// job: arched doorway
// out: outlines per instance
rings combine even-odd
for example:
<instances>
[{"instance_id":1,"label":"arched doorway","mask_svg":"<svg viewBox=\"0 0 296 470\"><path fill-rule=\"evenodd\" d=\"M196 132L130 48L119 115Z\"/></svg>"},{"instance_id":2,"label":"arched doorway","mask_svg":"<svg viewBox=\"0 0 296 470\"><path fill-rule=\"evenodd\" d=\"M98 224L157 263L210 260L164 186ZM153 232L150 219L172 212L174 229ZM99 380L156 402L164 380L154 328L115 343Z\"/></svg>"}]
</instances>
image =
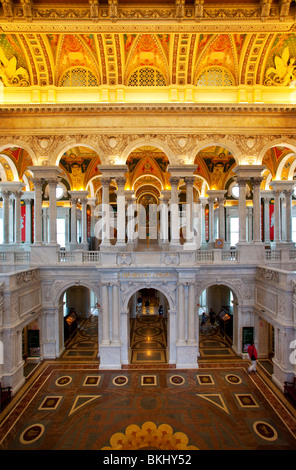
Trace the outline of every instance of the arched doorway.
<instances>
[{"instance_id":1,"label":"arched doorway","mask_svg":"<svg viewBox=\"0 0 296 470\"><path fill-rule=\"evenodd\" d=\"M128 306L130 317L130 364L168 364L168 334L169 312L169 303L165 295L155 288L142 288L133 294L129 301Z\"/></svg>"},{"instance_id":2,"label":"arched doorway","mask_svg":"<svg viewBox=\"0 0 296 470\"><path fill-rule=\"evenodd\" d=\"M85 286L81 285L77 286L75 285L67 288L59 297L59 318L60 344L64 344L63 353L63 359L83 358L88 359L93 359L98 356L98 303L96 294L92 290Z\"/></svg>"},{"instance_id":3,"label":"arched doorway","mask_svg":"<svg viewBox=\"0 0 296 470\"><path fill-rule=\"evenodd\" d=\"M200 333L199 338L201 359L217 358L229 358L235 355L232 347L234 343L234 323L237 316L237 306L238 304L236 294L228 286L219 284L210 286L202 292L199 298L198 305L198 312ZM203 320L203 313L206 313L206 321Z\"/></svg>"}]
</instances>

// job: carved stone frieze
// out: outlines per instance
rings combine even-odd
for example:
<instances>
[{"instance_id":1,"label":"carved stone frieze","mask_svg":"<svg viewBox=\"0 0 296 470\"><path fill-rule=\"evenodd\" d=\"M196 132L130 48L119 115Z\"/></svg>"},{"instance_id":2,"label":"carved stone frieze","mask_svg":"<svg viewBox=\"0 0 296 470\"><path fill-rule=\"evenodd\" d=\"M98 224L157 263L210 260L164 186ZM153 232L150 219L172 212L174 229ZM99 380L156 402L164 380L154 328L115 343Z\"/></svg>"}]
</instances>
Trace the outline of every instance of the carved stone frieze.
<instances>
[{"instance_id":1,"label":"carved stone frieze","mask_svg":"<svg viewBox=\"0 0 296 470\"><path fill-rule=\"evenodd\" d=\"M38 269L34 269L32 270L26 271L19 273L16 274L16 282L17 286L20 286L26 283L35 281L39 279L39 271Z\"/></svg>"},{"instance_id":2,"label":"carved stone frieze","mask_svg":"<svg viewBox=\"0 0 296 470\"><path fill-rule=\"evenodd\" d=\"M279 273L270 269L261 267L258 267L257 272L257 277L262 280L272 282L276 284L279 284Z\"/></svg>"}]
</instances>

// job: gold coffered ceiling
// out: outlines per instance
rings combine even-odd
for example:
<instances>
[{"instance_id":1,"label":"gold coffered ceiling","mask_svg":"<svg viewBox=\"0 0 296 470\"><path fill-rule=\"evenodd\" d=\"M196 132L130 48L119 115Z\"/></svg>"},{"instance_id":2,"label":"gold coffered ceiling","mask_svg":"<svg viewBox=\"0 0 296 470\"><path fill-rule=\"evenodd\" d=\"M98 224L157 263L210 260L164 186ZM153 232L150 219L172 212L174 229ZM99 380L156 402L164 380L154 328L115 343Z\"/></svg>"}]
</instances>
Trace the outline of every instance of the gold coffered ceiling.
<instances>
[{"instance_id":1,"label":"gold coffered ceiling","mask_svg":"<svg viewBox=\"0 0 296 470\"><path fill-rule=\"evenodd\" d=\"M295 2L282 0L219 2L208 0L172 0L164 3L153 1L139 3L125 0L87 0L76 3L68 1L46 1L32 2L28 0L1 0L2 6L0 13L0 73L3 85L2 102L9 103L86 102L172 102L176 101L207 102L261 102L292 103L295 98L293 94L296 80L296 29L294 19L296 12ZM215 91L219 88L219 96Z\"/></svg>"}]
</instances>

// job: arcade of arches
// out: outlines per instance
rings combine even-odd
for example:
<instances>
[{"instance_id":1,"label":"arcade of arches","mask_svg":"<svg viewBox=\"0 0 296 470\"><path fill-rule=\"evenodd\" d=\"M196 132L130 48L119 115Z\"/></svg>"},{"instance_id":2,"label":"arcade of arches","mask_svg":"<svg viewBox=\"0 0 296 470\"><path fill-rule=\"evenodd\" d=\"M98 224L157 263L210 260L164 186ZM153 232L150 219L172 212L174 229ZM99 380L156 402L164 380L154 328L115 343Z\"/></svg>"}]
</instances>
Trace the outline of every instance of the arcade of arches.
<instances>
[{"instance_id":1,"label":"arcade of arches","mask_svg":"<svg viewBox=\"0 0 296 470\"><path fill-rule=\"evenodd\" d=\"M128 442L132 425L150 447L165 445L147 438L154 433L159 438L163 410L170 449L176 445L175 433L183 433L180 445L195 448L296 448L295 402L292 391L286 396L285 381L295 385L296 315L296 50L295 1L275 0L228 1L169 0L165 3L129 0L95 0L79 2L4 0L0 1L0 377L2 398L10 387L10 402L1 402L0 447L4 449L35 448L74 448L69 429L86 432L76 448L114 448ZM59 418L48 426L43 414L60 409L63 400L70 406L64 440L52 431ZM99 412L106 413L102 434L89 434L84 419L99 420ZM257 372L250 376L248 347L253 340L258 351ZM123 407L131 412L121 422L115 398L117 387L121 387ZM210 434L200 432L198 413L202 413ZM216 434L226 415L225 441ZM180 419L169 409L173 402L180 408ZM76 387L74 404L67 387ZM30 404L30 420L23 405L27 399ZM238 434L234 423L239 419L243 426ZM256 422L251 415L254 407L259 414ZM29 421L36 437L31 443ZM203 311L208 315L205 326L202 322ZM39 385L48 379L48 390ZM134 402L130 401L129 390L133 390ZM161 383L162 402L157 391ZM117 442L118 433L125 439Z\"/></svg>"}]
</instances>

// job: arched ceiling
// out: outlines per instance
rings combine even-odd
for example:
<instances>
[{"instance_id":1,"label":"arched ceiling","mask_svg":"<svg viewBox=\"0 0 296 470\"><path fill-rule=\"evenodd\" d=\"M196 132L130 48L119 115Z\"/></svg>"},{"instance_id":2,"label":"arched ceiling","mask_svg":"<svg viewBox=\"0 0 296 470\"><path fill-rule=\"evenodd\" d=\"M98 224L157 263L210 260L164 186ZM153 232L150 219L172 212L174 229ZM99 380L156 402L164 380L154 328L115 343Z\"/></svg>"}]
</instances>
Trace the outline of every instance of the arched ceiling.
<instances>
[{"instance_id":1,"label":"arched ceiling","mask_svg":"<svg viewBox=\"0 0 296 470\"><path fill-rule=\"evenodd\" d=\"M139 69L154 69L160 72L166 86L174 85L213 86L265 85L269 86L290 85L296 71L289 73L288 63L296 60L296 33L238 34L198 34L194 33L150 34L95 34L91 33L69 34L7 34L1 33L0 40L1 77L5 87L27 86L86 87L105 85L116 85L131 86L130 76ZM144 81L138 81L138 86L150 86ZM205 77L205 73L210 71L213 75ZM286 80L281 83L281 72ZM230 78L227 82L224 77L225 73ZM286 53L287 59L282 58Z\"/></svg>"},{"instance_id":2,"label":"arched ceiling","mask_svg":"<svg viewBox=\"0 0 296 470\"><path fill-rule=\"evenodd\" d=\"M296 81L296 53L295 2L284 0L250 0L246 2L239 0L235 2L207 0L167 0L164 4L154 0L138 2L130 0L84 0L76 4L69 1L2 0L0 11L0 74L5 88L36 87L40 90L50 87L57 88L148 87L218 87L262 86L277 88L281 86L288 87Z\"/></svg>"}]
</instances>

